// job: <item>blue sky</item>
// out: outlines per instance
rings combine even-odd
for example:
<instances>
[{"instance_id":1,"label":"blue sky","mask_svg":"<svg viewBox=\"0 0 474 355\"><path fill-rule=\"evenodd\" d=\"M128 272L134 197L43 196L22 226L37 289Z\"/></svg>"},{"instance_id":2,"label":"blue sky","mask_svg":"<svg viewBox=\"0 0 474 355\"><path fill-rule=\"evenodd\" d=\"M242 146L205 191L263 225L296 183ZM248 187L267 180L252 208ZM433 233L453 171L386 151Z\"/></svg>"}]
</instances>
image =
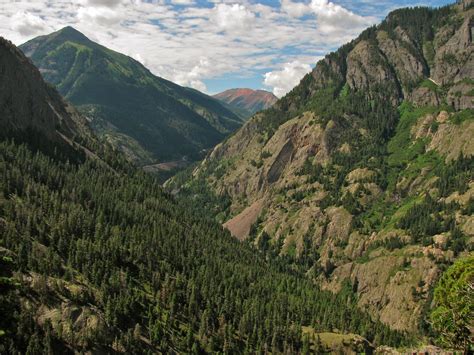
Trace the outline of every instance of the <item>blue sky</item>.
<instances>
[{"instance_id":1,"label":"blue sky","mask_svg":"<svg viewBox=\"0 0 474 355\"><path fill-rule=\"evenodd\" d=\"M137 0L79 0L75 1L55 0L0 0L0 35L20 44L36 36L50 33L68 25L75 27L92 39L108 47L131 56L140 61L154 73L185 86L193 87L207 93L216 93L229 88L246 87L271 90L278 96L284 95L326 54L355 37L365 28L380 21L394 8L420 5L431 6L441 6L454 2L445 0L380 1L362 0Z\"/></svg>"}]
</instances>

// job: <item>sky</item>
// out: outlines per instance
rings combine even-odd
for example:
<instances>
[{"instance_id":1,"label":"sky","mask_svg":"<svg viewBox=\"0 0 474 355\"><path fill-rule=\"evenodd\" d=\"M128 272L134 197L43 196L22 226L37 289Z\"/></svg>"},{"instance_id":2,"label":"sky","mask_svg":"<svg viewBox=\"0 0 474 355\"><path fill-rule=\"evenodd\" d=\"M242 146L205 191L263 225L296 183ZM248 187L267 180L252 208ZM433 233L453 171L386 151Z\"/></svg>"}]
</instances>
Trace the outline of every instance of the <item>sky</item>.
<instances>
[{"instance_id":1,"label":"sky","mask_svg":"<svg viewBox=\"0 0 474 355\"><path fill-rule=\"evenodd\" d=\"M210 95L230 88L245 87L268 90L281 97L299 83L300 79L313 68L319 59L355 37L365 28L379 22L393 9L416 5L439 6L454 2L454 0L265 0L78 0L74 1L54 0L0 0L0 35L19 45L37 36L47 34L69 25L80 31L93 40L107 47L130 56L141 62L155 74L184 86L193 87Z\"/></svg>"}]
</instances>

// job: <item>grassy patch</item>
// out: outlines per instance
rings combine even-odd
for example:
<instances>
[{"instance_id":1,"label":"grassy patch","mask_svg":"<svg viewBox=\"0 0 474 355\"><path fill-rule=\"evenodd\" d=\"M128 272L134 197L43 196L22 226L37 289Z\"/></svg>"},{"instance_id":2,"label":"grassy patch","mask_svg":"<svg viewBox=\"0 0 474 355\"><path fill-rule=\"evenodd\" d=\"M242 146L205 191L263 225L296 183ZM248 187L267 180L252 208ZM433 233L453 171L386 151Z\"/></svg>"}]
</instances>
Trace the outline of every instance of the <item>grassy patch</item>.
<instances>
[{"instance_id":1,"label":"grassy patch","mask_svg":"<svg viewBox=\"0 0 474 355\"><path fill-rule=\"evenodd\" d=\"M401 271L406 272L410 271L412 269L411 265L406 265L408 266L402 265L397 267L396 267L391 270L389 274L389 277L387 281L387 285L390 281L390 279L394 277L397 273Z\"/></svg>"},{"instance_id":2,"label":"grassy patch","mask_svg":"<svg viewBox=\"0 0 474 355\"><path fill-rule=\"evenodd\" d=\"M401 205L397 208L395 213L393 214L384 227L384 230L387 231L395 229L397 224L407 213L415 204L420 203L422 202L423 198L422 196L417 196L413 197L410 197L404 200Z\"/></svg>"},{"instance_id":3,"label":"grassy patch","mask_svg":"<svg viewBox=\"0 0 474 355\"><path fill-rule=\"evenodd\" d=\"M319 333L313 327L303 326L302 329L303 334L309 334L310 338L315 339L319 338L321 345L330 348L334 347L334 346L350 344L354 339L358 336L354 334L344 334L327 332L323 332Z\"/></svg>"},{"instance_id":4,"label":"grassy patch","mask_svg":"<svg viewBox=\"0 0 474 355\"><path fill-rule=\"evenodd\" d=\"M450 119L451 122L457 125L458 125L466 121L473 120L474 118L474 109L464 109L454 114Z\"/></svg>"},{"instance_id":5,"label":"grassy patch","mask_svg":"<svg viewBox=\"0 0 474 355\"><path fill-rule=\"evenodd\" d=\"M429 65L431 66L434 64L435 54L435 50L432 41L427 41L423 46L423 52L426 58Z\"/></svg>"},{"instance_id":6,"label":"grassy patch","mask_svg":"<svg viewBox=\"0 0 474 355\"><path fill-rule=\"evenodd\" d=\"M294 240L289 243L289 244L286 251L286 255L291 258L296 258L297 254L296 242Z\"/></svg>"},{"instance_id":7,"label":"grassy patch","mask_svg":"<svg viewBox=\"0 0 474 355\"><path fill-rule=\"evenodd\" d=\"M349 96L350 90L349 85L346 83L341 90L339 95L341 98L345 98Z\"/></svg>"},{"instance_id":8,"label":"grassy patch","mask_svg":"<svg viewBox=\"0 0 474 355\"><path fill-rule=\"evenodd\" d=\"M425 138L414 141L411 136L411 130L418 120L428 114L436 114L441 108L432 107L414 108L410 103L404 103L399 108L401 117L396 130L396 133L389 143L388 148L389 155L387 159L389 169L387 173L388 190L394 190L398 181L402 178L412 180L419 176L422 170L426 168L433 170L441 164L443 164L443 159L435 152L426 152L425 148L429 140ZM434 176L434 172L428 172L425 181L431 177ZM432 124L431 130L437 131L437 124Z\"/></svg>"},{"instance_id":9,"label":"grassy patch","mask_svg":"<svg viewBox=\"0 0 474 355\"><path fill-rule=\"evenodd\" d=\"M417 155L409 164L406 169L402 172L402 176L409 179L413 179L420 175L421 170L425 168L432 168L444 163L443 160L435 151L431 151L421 154ZM430 177L435 175L430 172L426 177L425 175L425 180L429 179Z\"/></svg>"},{"instance_id":10,"label":"grassy patch","mask_svg":"<svg viewBox=\"0 0 474 355\"><path fill-rule=\"evenodd\" d=\"M438 93L442 92L441 91L440 87L432 81L428 79L426 79L421 82L420 87L423 87L427 88L432 91Z\"/></svg>"},{"instance_id":11,"label":"grassy patch","mask_svg":"<svg viewBox=\"0 0 474 355\"><path fill-rule=\"evenodd\" d=\"M394 166L406 164L424 151L425 142L421 141L417 141L413 144L411 136L411 128L418 120L421 117L438 112L440 108L429 106L430 107L415 108L409 103L405 102L399 107L400 119L396 129L396 134L390 141L388 144L388 151L390 155L388 159L389 165Z\"/></svg>"},{"instance_id":12,"label":"grassy patch","mask_svg":"<svg viewBox=\"0 0 474 355\"><path fill-rule=\"evenodd\" d=\"M368 254L367 252L365 255L364 253L364 255L360 257L355 260L355 263L360 264L364 264L370 261L371 260L369 255Z\"/></svg>"},{"instance_id":13,"label":"grassy patch","mask_svg":"<svg viewBox=\"0 0 474 355\"><path fill-rule=\"evenodd\" d=\"M381 230L387 225L391 218L397 210L397 207L395 203L390 203L386 200L384 196L373 203L368 210L363 213L359 218L362 223L362 233L368 234L375 230Z\"/></svg>"}]
</instances>

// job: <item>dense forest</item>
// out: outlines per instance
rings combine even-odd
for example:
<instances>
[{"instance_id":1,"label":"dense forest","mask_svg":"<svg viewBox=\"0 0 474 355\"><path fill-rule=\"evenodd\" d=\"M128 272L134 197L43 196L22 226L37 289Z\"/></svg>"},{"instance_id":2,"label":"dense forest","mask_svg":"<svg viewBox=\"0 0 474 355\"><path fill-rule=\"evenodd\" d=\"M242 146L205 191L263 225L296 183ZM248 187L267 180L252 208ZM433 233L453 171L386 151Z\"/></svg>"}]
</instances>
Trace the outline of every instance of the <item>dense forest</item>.
<instances>
[{"instance_id":1,"label":"dense forest","mask_svg":"<svg viewBox=\"0 0 474 355\"><path fill-rule=\"evenodd\" d=\"M97 348L135 353L175 350L242 352L295 352L303 349L301 325L309 326L319 331L337 329L342 332L355 332L378 344L401 345L411 342L408 335L392 331L357 309L351 284L337 295L321 291L301 274L291 270L283 261L267 259L250 247L235 240L216 223L194 217L184 206L167 196L152 177L138 171L120 172L91 160L78 164L61 161L8 140L2 142L0 151L2 259L9 271L1 280L10 286L1 294L3 316L0 327L5 334L0 338L4 351L29 354ZM65 304L75 309L85 320L65 319ZM40 315L34 311L42 303Z\"/></svg>"}]
</instances>

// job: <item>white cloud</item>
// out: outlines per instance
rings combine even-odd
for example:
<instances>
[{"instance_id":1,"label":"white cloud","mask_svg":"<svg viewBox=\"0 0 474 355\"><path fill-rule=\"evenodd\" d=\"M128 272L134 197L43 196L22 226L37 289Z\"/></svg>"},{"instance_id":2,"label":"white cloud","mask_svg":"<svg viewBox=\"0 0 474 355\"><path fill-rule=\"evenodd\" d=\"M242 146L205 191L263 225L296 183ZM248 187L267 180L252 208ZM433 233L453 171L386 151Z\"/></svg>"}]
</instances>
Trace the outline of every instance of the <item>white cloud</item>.
<instances>
[{"instance_id":1,"label":"white cloud","mask_svg":"<svg viewBox=\"0 0 474 355\"><path fill-rule=\"evenodd\" d=\"M279 93L287 90L288 84L276 82L276 76L282 76L287 62L314 63L314 59L323 55L355 37L363 26L371 21L370 17L363 17L329 1L313 0L282 0L281 6L266 6L254 0L216 0L212 7L204 7L196 0L32 0L0 0L0 35L20 44L38 35L43 35L70 25L82 32L91 39L105 46L133 57L147 66L153 73L180 84L204 90L206 80L225 76L262 78L261 72L268 73L267 83ZM175 6L176 1L189 3L187 6ZM365 4L367 0L354 0Z\"/></svg>"},{"instance_id":2,"label":"white cloud","mask_svg":"<svg viewBox=\"0 0 474 355\"><path fill-rule=\"evenodd\" d=\"M146 66L146 61L139 53L135 53L137 54L132 55L133 60L134 59L143 65Z\"/></svg>"},{"instance_id":3,"label":"white cloud","mask_svg":"<svg viewBox=\"0 0 474 355\"><path fill-rule=\"evenodd\" d=\"M90 5L97 6L114 7L121 3L123 1L121 0L87 0Z\"/></svg>"},{"instance_id":4,"label":"white cloud","mask_svg":"<svg viewBox=\"0 0 474 355\"><path fill-rule=\"evenodd\" d=\"M78 12L78 19L83 22L87 24L93 22L99 25L108 26L115 24L121 20L121 16L119 12L114 10L107 7L99 6L101 7L81 7Z\"/></svg>"},{"instance_id":5,"label":"white cloud","mask_svg":"<svg viewBox=\"0 0 474 355\"><path fill-rule=\"evenodd\" d=\"M305 74L311 71L311 66L308 64L296 60L291 62L285 63L282 69L274 71L268 72L264 75L264 85L268 87L272 88L273 93L278 97L282 97L298 84Z\"/></svg>"},{"instance_id":6,"label":"white cloud","mask_svg":"<svg viewBox=\"0 0 474 355\"><path fill-rule=\"evenodd\" d=\"M309 5L305 3L298 2L294 2L290 0L281 0L281 7L282 11L283 11L292 17L294 17L298 18L303 16L311 12L311 9Z\"/></svg>"},{"instance_id":7,"label":"white cloud","mask_svg":"<svg viewBox=\"0 0 474 355\"><path fill-rule=\"evenodd\" d=\"M214 8L214 21L221 29L229 31L238 31L244 29L248 30L250 26L254 23L255 18L255 14L248 9L244 5L236 4L229 5L227 4L217 4Z\"/></svg>"},{"instance_id":8,"label":"white cloud","mask_svg":"<svg viewBox=\"0 0 474 355\"><path fill-rule=\"evenodd\" d=\"M195 0L171 0L171 3L177 5L191 5L195 4Z\"/></svg>"},{"instance_id":9,"label":"white cloud","mask_svg":"<svg viewBox=\"0 0 474 355\"><path fill-rule=\"evenodd\" d=\"M327 0L312 0L310 6L316 15L317 19L318 29L325 33L329 33L340 32L346 30L352 30L350 31L360 30L372 24L377 20L373 17L364 17L356 14L342 7Z\"/></svg>"},{"instance_id":10,"label":"white cloud","mask_svg":"<svg viewBox=\"0 0 474 355\"><path fill-rule=\"evenodd\" d=\"M349 31L353 33L371 25L377 21L376 17L368 16L362 16L350 11L343 7L328 0L313 0L309 3L301 2L295 2L291 0L281 0L281 9L291 17L298 18L308 15L315 15L318 30L326 34L341 34L345 31Z\"/></svg>"},{"instance_id":11,"label":"white cloud","mask_svg":"<svg viewBox=\"0 0 474 355\"><path fill-rule=\"evenodd\" d=\"M50 28L44 20L40 17L36 15L23 11L15 13L11 19L12 26L11 27L14 31L18 31L22 36L29 36L34 35L38 33L46 31Z\"/></svg>"},{"instance_id":12,"label":"white cloud","mask_svg":"<svg viewBox=\"0 0 474 355\"><path fill-rule=\"evenodd\" d=\"M207 57L201 57L198 62L189 72L183 71L175 72L174 77L175 82L180 85L194 88L198 90L203 92L207 92L207 88L202 79L208 76L212 70L212 67Z\"/></svg>"}]
</instances>

